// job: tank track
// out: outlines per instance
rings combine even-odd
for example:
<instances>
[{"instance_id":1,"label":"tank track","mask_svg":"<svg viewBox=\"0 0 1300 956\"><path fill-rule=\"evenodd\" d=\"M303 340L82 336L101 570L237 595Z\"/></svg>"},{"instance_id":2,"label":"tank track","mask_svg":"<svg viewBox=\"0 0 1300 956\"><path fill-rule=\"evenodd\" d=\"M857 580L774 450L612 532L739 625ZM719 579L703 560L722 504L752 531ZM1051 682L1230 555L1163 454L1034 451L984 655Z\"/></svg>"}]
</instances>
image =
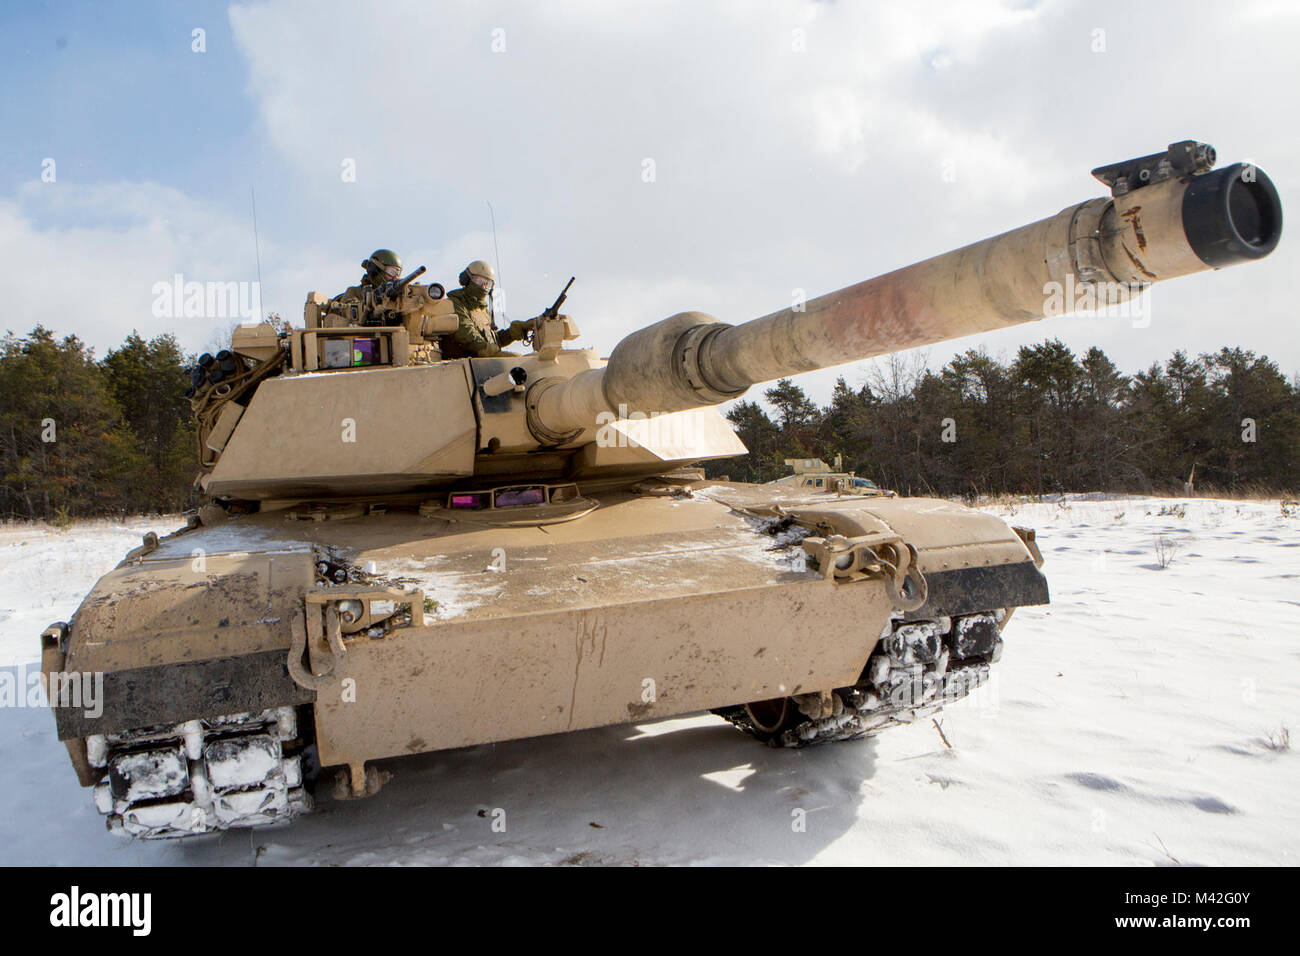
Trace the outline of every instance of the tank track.
<instances>
[{"instance_id":1,"label":"tank track","mask_svg":"<svg viewBox=\"0 0 1300 956\"><path fill-rule=\"evenodd\" d=\"M92 736L86 740L90 766L104 770L104 779L93 788L96 807L105 816L108 830L123 836L158 839L192 836L235 828L284 824L311 808L311 799L304 787L303 759L294 707L252 712L142 728L118 734Z\"/></svg>"},{"instance_id":2,"label":"tank track","mask_svg":"<svg viewBox=\"0 0 1300 956\"><path fill-rule=\"evenodd\" d=\"M1000 623L1006 613L997 611L919 622L890 621L858 684L834 690L834 714L814 718L799 711L794 700L790 698L790 718L777 731L762 730L744 704L711 711L744 732L773 747L799 748L828 742L858 739L892 727L909 724L940 711L945 704L961 699L988 680L992 665L1001 655Z\"/></svg>"}]
</instances>

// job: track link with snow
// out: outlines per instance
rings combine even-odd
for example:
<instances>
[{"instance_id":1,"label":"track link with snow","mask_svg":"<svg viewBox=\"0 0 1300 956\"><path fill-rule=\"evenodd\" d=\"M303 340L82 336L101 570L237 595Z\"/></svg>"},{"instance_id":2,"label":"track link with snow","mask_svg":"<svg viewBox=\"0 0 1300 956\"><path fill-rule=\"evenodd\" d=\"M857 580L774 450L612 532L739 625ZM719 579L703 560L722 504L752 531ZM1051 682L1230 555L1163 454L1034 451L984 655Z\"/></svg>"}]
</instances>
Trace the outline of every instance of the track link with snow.
<instances>
[{"instance_id":1,"label":"track link with snow","mask_svg":"<svg viewBox=\"0 0 1300 956\"><path fill-rule=\"evenodd\" d=\"M91 765L105 770L105 777L94 789L95 806L106 818L109 831L125 836L153 839L191 836L235 828L283 824L311 808L311 799L303 786L303 768L295 708L280 708L143 728L119 734L88 737L87 750Z\"/></svg>"},{"instance_id":2,"label":"track link with snow","mask_svg":"<svg viewBox=\"0 0 1300 956\"><path fill-rule=\"evenodd\" d=\"M804 747L821 743L854 739L912 722L938 712L946 704L961 699L989 680L990 667L1001 655L1000 623L1006 618L1002 610L927 621L891 621L857 684L831 692L831 713L810 713L797 697L720 708L713 711L744 732L774 747Z\"/></svg>"}]
</instances>

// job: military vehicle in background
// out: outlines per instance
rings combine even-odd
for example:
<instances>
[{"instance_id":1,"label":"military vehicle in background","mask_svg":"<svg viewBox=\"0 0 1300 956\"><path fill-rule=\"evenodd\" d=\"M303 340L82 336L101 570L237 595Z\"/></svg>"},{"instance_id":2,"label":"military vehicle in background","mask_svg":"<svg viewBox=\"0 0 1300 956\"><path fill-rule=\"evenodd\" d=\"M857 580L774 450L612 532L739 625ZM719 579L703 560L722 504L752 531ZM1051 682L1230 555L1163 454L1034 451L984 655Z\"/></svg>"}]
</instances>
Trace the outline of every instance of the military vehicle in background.
<instances>
[{"instance_id":1,"label":"military vehicle in background","mask_svg":"<svg viewBox=\"0 0 1300 956\"><path fill-rule=\"evenodd\" d=\"M833 468L820 458L802 459L785 459L785 464L793 469L793 474L766 483L803 494L824 494L878 496L893 497L895 492L882 489L873 481L857 476L855 472L842 470L842 459L837 454Z\"/></svg>"},{"instance_id":2,"label":"military vehicle in background","mask_svg":"<svg viewBox=\"0 0 1300 956\"><path fill-rule=\"evenodd\" d=\"M686 311L630 334L606 358L575 347L576 324L558 312L538 318L527 355L440 361L439 341L456 323L438 287L405 283L375 292L384 324L371 326L311 295L301 329L239 328L231 350L193 373L204 506L174 535L147 538L93 588L70 621L53 624L40 637L59 737L113 831L144 837L172 837L286 821L309 807L322 782L351 798L375 793L400 756L715 709L754 737L787 747L850 738L915 720L978 687L1002 654L1005 628L1015 608L1049 601L1033 532L946 501L861 494L793 496L778 486L706 481L693 464L745 452L717 406L760 382L1046 317L1067 294L1065 312L1129 298L1156 281L1263 257L1278 243L1282 216L1276 188L1260 170L1238 164L1215 172L1210 147L1186 141L1159 153L1093 171L1113 193L991 238L736 326ZM78 707L76 674L103 674L102 708Z\"/></svg>"}]
</instances>

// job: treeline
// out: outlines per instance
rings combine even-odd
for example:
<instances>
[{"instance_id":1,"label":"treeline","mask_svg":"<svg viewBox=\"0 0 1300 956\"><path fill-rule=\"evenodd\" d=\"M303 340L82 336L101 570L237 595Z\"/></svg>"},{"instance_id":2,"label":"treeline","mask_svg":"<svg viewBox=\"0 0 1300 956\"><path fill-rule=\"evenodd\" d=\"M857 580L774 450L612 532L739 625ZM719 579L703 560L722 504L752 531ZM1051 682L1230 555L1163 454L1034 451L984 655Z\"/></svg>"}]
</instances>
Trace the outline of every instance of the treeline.
<instances>
[{"instance_id":1,"label":"treeline","mask_svg":"<svg viewBox=\"0 0 1300 956\"><path fill-rule=\"evenodd\" d=\"M1198 490L1293 493L1300 485L1300 382L1289 381L1272 361L1244 350L1227 348L1193 358L1179 350L1167 361L1126 377L1098 347L1079 357L1059 340L1021 348L1013 361L1002 363L979 350L969 350L935 372L920 359L892 356L877 362L856 391L840 378L828 407L818 407L793 381L781 380L763 394L776 411L775 421L756 402L738 401L727 415L752 454L708 463L709 476L765 482L789 473L785 458L842 456L844 468L904 493L973 496L1004 492L1035 494L1090 490L1177 494L1190 477Z\"/></svg>"},{"instance_id":2,"label":"treeline","mask_svg":"<svg viewBox=\"0 0 1300 956\"><path fill-rule=\"evenodd\" d=\"M876 363L856 391L840 378L828 406L820 407L790 380L781 380L763 393L776 412L775 421L754 401L737 401L728 415L751 455L706 463L709 476L764 482L786 474L785 458L842 456L843 467L906 494L963 495L1094 490L1176 493L1193 473L1200 490L1295 492L1300 486L1300 383L1288 381L1272 361L1236 348L1191 358L1182 352L1131 377L1123 375L1097 347L1078 357L1059 340L1021 349L1009 364L972 349L933 372L921 359L893 356ZM0 517L50 520L182 510L195 504L196 437L184 391L192 361L169 334L147 341L135 333L100 360L74 335L58 340L50 330L40 326L21 339L9 332L0 343Z\"/></svg>"},{"instance_id":3,"label":"treeline","mask_svg":"<svg viewBox=\"0 0 1300 956\"><path fill-rule=\"evenodd\" d=\"M0 342L0 514L8 518L68 520L74 517L178 511L190 507L196 470L195 437L188 402L184 399L186 358L173 335L162 335L147 342L134 332L100 361L75 335L58 340L50 330L40 326L21 339L9 333Z\"/></svg>"}]
</instances>

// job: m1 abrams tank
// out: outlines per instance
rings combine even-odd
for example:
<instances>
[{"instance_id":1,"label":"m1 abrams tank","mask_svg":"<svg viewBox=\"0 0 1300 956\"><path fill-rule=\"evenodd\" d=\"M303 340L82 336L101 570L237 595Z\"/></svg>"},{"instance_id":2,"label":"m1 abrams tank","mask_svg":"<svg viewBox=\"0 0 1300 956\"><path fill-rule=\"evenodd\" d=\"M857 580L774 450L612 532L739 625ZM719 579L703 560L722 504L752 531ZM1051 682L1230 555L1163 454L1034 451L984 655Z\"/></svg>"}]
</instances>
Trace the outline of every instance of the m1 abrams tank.
<instances>
[{"instance_id":1,"label":"m1 abrams tank","mask_svg":"<svg viewBox=\"0 0 1300 956\"><path fill-rule=\"evenodd\" d=\"M1215 172L1209 146L1183 141L1160 153L1093 171L1113 192L1045 219L738 326L686 311L628 335L606 359L568 345L577 327L554 308L536 321L529 355L440 361L437 341L456 326L440 288L402 280L360 304L387 324L370 326L312 294L302 329L243 328L230 351L194 375L205 505L175 534L147 540L95 586L73 617L42 634L43 666L61 740L112 831L166 838L285 821L310 807L313 779L347 798L375 793L386 775L374 763L403 755L713 710L764 742L791 747L854 737L913 720L978 687L1002 653L1005 628L1015 608L1049 601L1033 533L944 500L806 494L799 488L708 481L691 465L745 451L716 407L761 381L1123 300L1157 281L1266 256L1278 242L1282 219L1276 188L1260 170L1239 164ZM104 682L95 708L76 698L88 675Z\"/></svg>"},{"instance_id":2,"label":"m1 abrams tank","mask_svg":"<svg viewBox=\"0 0 1300 956\"><path fill-rule=\"evenodd\" d=\"M874 482L850 472L842 471L841 457L837 456L833 468L821 459L785 459L785 464L792 468L792 474L767 482L767 486L778 486L783 489L797 489L807 494L854 495L874 497L879 496L894 496L895 492L882 489Z\"/></svg>"}]
</instances>

